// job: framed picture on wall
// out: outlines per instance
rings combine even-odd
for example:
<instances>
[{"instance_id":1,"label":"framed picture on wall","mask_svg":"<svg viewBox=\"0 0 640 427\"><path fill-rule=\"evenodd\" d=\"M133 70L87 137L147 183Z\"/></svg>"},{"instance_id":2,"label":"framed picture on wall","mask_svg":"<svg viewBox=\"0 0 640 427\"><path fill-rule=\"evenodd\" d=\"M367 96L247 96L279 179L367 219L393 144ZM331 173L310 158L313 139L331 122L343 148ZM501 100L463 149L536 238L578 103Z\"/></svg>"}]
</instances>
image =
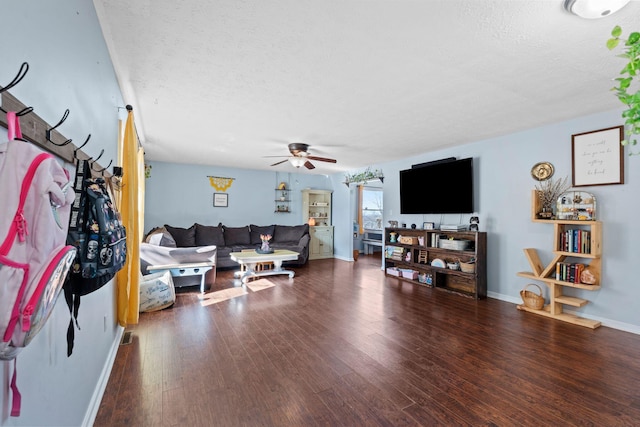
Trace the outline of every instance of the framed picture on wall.
<instances>
[{"instance_id":1,"label":"framed picture on wall","mask_svg":"<svg viewBox=\"0 0 640 427\"><path fill-rule=\"evenodd\" d=\"M572 187L601 185L624 184L624 162L622 141L624 137L623 125L610 128L572 135Z\"/></svg>"},{"instance_id":2,"label":"framed picture on wall","mask_svg":"<svg viewBox=\"0 0 640 427\"><path fill-rule=\"evenodd\" d=\"M216 207L228 207L228 194L226 193L214 193L213 198L213 206Z\"/></svg>"}]
</instances>

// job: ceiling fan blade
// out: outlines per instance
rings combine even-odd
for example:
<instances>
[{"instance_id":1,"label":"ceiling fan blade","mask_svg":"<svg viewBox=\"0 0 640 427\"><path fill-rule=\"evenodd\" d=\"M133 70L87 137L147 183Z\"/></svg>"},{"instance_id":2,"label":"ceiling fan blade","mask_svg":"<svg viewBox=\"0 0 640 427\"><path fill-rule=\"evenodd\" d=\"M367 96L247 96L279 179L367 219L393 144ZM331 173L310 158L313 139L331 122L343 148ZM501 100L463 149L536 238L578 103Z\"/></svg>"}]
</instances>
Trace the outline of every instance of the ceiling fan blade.
<instances>
[{"instance_id":1,"label":"ceiling fan blade","mask_svg":"<svg viewBox=\"0 0 640 427\"><path fill-rule=\"evenodd\" d=\"M288 161L288 159L284 159L286 160L283 160L279 162L277 162L271 165L271 166L275 166L286 162Z\"/></svg>"},{"instance_id":2,"label":"ceiling fan blade","mask_svg":"<svg viewBox=\"0 0 640 427\"><path fill-rule=\"evenodd\" d=\"M307 161L304 164L304 166L308 169L314 169L315 167L311 162Z\"/></svg>"},{"instance_id":3,"label":"ceiling fan blade","mask_svg":"<svg viewBox=\"0 0 640 427\"><path fill-rule=\"evenodd\" d=\"M338 162L334 159L321 157L313 156L307 156L307 159L320 161L333 163L337 163Z\"/></svg>"}]
</instances>

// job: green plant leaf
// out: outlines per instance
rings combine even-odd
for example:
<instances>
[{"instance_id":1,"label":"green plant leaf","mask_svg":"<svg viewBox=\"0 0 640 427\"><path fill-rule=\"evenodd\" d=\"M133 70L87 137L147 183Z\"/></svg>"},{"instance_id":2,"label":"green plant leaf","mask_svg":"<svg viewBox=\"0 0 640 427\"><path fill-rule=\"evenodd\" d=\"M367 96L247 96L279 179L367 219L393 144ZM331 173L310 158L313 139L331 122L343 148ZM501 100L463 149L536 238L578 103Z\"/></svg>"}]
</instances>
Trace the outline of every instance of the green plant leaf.
<instances>
[{"instance_id":1,"label":"green plant leaf","mask_svg":"<svg viewBox=\"0 0 640 427\"><path fill-rule=\"evenodd\" d=\"M636 44L640 38L640 33L638 32L632 32L629 36L627 41L627 45L629 45Z\"/></svg>"},{"instance_id":2,"label":"green plant leaf","mask_svg":"<svg viewBox=\"0 0 640 427\"><path fill-rule=\"evenodd\" d=\"M614 48L618 46L620 40L616 38L612 38L607 41L606 45L609 50L613 50Z\"/></svg>"},{"instance_id":3,"label":"green plant leaf","mask_svg":"<svg viewBox=\"0 0 640 427\"><path fill-rule=\"evenodd\" d=\"M621 33L622 35L622 30L620 26L616 25L612 30L611 35L614 37L620 37Z\"/></svg>"}]
</instances>

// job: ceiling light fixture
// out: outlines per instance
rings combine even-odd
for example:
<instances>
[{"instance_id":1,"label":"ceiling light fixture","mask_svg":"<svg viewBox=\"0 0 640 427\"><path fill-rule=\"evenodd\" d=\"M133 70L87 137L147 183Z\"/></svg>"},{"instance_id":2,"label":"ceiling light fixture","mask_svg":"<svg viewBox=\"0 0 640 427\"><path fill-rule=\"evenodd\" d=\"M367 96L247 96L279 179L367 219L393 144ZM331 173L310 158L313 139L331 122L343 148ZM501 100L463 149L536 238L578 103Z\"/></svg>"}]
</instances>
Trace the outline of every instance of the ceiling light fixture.
<instances>
[{"instance_id":1,"label":"ceiling light fixture","mask_svg":"<svg viewBox=\"0 0 640 427\"><path fill-rule=\"evenodd\" d=\"M573 14L586 19L596 19L608 16L618 11L630 2L630 0L564 0L563 6L565 10Z\"/></svg>"},{"instance_id":2,"label":"ceiling light fixture","mask_svg":"<svg viewBox=\"0 0 640 427\"><path fill-rule=\"evenodd\" d=\"M301 157L291 157L290 156L289 161L294 167L299 168L303 166L306 162L307 161L305 158Z\"/></svg>"}]
</instances>

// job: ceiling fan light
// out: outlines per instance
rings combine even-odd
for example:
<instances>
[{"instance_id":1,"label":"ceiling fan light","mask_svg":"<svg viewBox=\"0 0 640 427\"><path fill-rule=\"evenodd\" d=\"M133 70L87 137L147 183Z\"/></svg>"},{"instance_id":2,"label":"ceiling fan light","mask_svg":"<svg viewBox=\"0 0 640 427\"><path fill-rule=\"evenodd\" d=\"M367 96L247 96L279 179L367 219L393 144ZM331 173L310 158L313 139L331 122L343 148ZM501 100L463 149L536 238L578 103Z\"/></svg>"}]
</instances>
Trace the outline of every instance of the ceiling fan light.
<instances>
[{"instance_id":1,"label":"ceiling fan light","mask_svg":"<svg viewBox=\"0 0 640 427\"><path fill-rule=\"evenodd\" d=\"M564 4L563 6L565 10L573 14L586 19L596 19L608 16L618 11L630 2L630 0L564 0Z\"/></svg>"},{"instance_id":2,"label":"ceiling fan light","mask_svg":"<svg viewBox=\"0 0 640 427\"><path fill-rule=\"evenodd\" d=\"M303 166L306 162L306 160L305 158L297 157L291 157L290 156L289 161L294 167L299 168Z\"/></svg>"}]
</instances>

